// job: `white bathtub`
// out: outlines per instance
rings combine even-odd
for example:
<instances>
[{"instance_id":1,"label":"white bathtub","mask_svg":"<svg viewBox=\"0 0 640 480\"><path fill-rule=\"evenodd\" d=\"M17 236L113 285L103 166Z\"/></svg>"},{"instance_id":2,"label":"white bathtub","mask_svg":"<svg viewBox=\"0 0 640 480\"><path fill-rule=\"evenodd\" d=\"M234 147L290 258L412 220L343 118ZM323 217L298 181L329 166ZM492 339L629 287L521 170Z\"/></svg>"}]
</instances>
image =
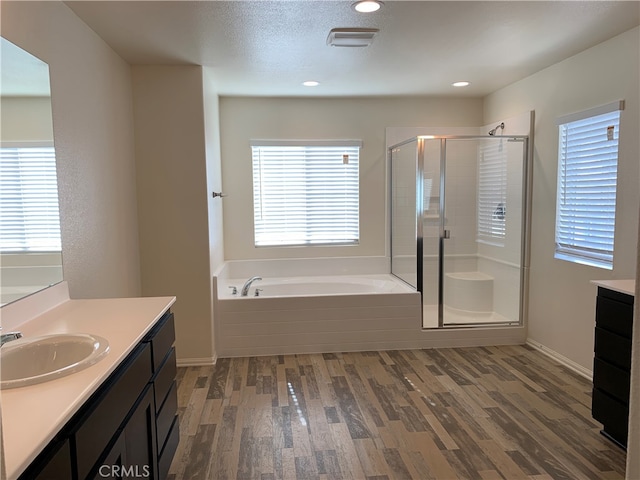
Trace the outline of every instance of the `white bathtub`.
<instances>
[{"instance_id":1,"label":"white bathtub","mask_svg":"<svg viewBox=\"0 0 640 480\"><path fill-rule=\"evenodd\" d=\"M380 275L346 275L307 277L264 277L253 282L248 293L248 298L256 298L255 292L259 291L259 297L300 297L354 295L370 294L407 293L414 291L403 282L390 275L382 274ZM219 279L218 284L218 299L241 299L240 293L246 279ZM233 295L233 286L238 293Z\"/></svg>"}]
</instances>

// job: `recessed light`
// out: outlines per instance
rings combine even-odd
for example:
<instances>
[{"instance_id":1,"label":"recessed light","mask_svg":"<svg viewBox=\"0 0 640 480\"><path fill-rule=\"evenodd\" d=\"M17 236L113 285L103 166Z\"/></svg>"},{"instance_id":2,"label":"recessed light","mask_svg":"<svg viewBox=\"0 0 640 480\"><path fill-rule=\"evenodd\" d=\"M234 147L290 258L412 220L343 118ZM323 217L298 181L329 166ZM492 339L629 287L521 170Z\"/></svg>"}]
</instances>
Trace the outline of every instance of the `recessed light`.
<instances>
[{"instance_id":1,"label":"recessed light","mask_svg":"<svg viewBox=\"0 0 640 480\"><path fill-rule=\"evenodd\" d=\"M459 81L457 82L452 83L452 86L457 87L465 87L471 84L467 81Z\"/></svg>"},{"instance_id":2,"label":"recessed light","mask_svg":"<svg viewBox=\"0 0 640 480\"><path fill-rule=\"evenodd\" d=\"M306 81L301 84L308 87L314 87L319 85L319 82L317 81Z\"/></svg>"},{"instance_id":3,"label":"recessed light","mask_svg":"<svg viewBox=\"0 0 640 480\"><path fill-rule=\"evenodd\" d=\"M352 4L352 8L357 11L361 13L370 13L374 12L378 10L382 7L383 3L379 1L375 0L362 0Z\"/></svg>"}]
</instances>

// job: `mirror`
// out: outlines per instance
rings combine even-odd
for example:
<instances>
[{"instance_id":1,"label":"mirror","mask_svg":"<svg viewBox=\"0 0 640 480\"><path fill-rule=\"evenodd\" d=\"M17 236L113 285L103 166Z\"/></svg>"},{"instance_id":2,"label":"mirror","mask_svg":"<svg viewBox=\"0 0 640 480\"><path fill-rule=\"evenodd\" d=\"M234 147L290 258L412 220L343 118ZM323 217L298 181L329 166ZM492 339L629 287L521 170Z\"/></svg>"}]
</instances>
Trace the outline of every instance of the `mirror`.
<instances>
[{"instance_id":1,"label":"mirror","mask_svg":"<svg viewBox=\"0 0 640 480\"><path fill-rule=\"evenodd\" d=\"M48 65L0 36L0 306L16 300L63 280L58 197Z\"/></svg>"}]
</instances>

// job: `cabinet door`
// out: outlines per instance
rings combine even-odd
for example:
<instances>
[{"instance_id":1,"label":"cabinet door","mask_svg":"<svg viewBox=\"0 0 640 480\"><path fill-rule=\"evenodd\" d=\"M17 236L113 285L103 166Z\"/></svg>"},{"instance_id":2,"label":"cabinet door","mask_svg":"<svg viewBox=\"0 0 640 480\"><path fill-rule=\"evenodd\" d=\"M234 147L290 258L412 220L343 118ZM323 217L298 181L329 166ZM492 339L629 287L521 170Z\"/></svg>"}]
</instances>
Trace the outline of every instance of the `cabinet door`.
<instances>
[{"instance_id":1,"label":"cabinet door","mask_svg":"<svg viewBox=\"0 0 640 480\"><path fill-rule=\"evenodd\" d=\"M93 480L100 480L105 479L112 480L125 478L124 472L123 468L127 465L125 447L124 434L121 433L115 443L98 469L97 474L93 476Z\"/></svg>"},{"instance_id":2,"label":"cabinet door","mask_svg":"<svg viewBox=\"0 0 640 480\"><path fill-rule=\"evenodd\" d=\"M132 414L124 429L126 460L126 467L130 477L157 479L157 457L155 410L153 387L150 383L144 391L142 398Z\"/></svg>"},{"instance_id":3,"label":"cabinet door","mask_svg":"<svg viewBox=\"0 0 640 480\"><path fill-rule=\"evenodd\" d=\"M35 468L38 462L34 462L29 469L27 469L19 479L45 480L56 479L72 478L72 466L69 441L65 440L60 446L58 450L53 453L41 468ZM35 474L34 470L38 471Z\"/></svg>"}]
</instances>

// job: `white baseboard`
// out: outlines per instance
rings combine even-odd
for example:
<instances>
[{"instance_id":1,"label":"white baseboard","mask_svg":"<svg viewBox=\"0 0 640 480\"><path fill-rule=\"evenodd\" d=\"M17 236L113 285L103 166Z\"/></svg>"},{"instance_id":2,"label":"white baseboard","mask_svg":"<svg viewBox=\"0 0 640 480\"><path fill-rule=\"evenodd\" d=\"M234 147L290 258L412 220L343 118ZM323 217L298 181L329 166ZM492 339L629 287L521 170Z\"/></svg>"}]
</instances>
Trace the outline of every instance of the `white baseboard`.
<instances>
[{"instance_id":1,"label":"white baseboard","mask_svg":"<svg viewBox=\"0 0 640 480\"><path fill-rule=\"evenodd\" d=\"M177 367L205 366L210 366L215 365L217 360L217 356L215 355L211 357L193 358L178 358L176 361Z\"/></svg>"},{"instance_id":2,"label":"white baseboard","mask_svg":"<svg viewBox=\"0 0 640 480\"><path fill-rule=\"evenodd\" d=\"M588 369L553 350L537 342L527 338L526 344L546 355L578 374L591 381L593 380L593 372Z\"/></svg>"}]
</instances>

